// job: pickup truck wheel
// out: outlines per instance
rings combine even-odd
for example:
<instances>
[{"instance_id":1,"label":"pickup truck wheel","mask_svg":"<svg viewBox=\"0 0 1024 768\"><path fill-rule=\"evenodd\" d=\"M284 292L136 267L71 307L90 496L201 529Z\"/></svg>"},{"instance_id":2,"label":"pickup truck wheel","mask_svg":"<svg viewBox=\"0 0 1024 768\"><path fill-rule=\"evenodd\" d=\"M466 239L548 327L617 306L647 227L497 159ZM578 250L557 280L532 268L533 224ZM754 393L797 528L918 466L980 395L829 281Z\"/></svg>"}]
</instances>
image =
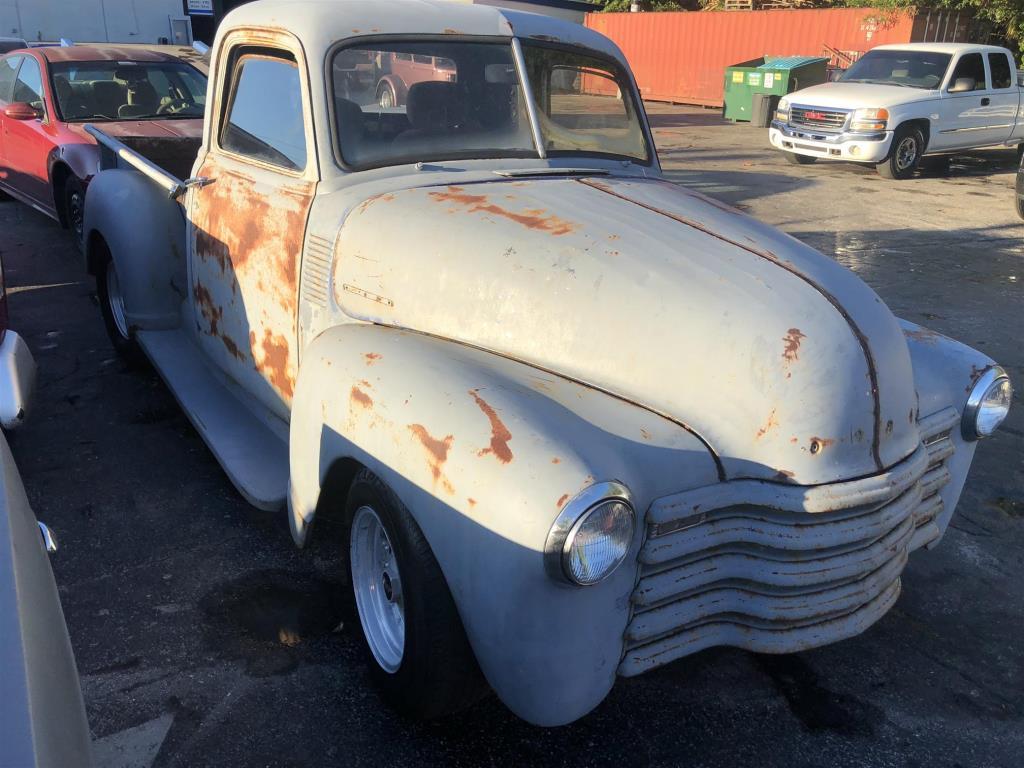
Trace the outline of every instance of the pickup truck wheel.
<instances>
[{"instance_id":1,"label":"pickup truck wheel","mask_svg":"<svg viewBox=\"0 0 1024 768\"><path fill-rule=\"evenodd\" d=\"M913 126L902 126L896 130L888 159L876 165L876 169L882 177L894 180L903 180L911 177L920 163L925 147L924 136L920 129Z\"/></svg>"},{"instance_id":2,"label":"pickup truck wheel","mask_svg":"<svg viewBox=\"0 0 1024 768\"><path fill-rule=\"evenodd\" d=\"M127 321L122 292L114 263L105 245L101 243L96 246L102 250L99 257L100 265L96 274L97 294L107 333L116 351L121 357L134 366L142 366L145 362L145 356L135 339Z\"/></svg>"},{"instance_id":3,"label":"pickup truck wheel","mask_svg":"<svg viewBox=\"0 0 1024 768\"><path fill-rule=\"evenodd\" d=\"M784 152L784 154L789 163L800 165L807 165L815 163L817 159L817 157L791 152Z\"/></svg>"},{"instance_id":4,"label":"pickup truck wheel","mask_svg":"<svg viewBox=\"0 0 1024 768\"><path fill-rule=\"evenodd\" d=\"M385 82L378 87L378 92L377 94L379 106L383 109L389 109L396 106L396 99L395 94L391 86Z\"/></svg>"},{"instance_id":5,"label":"pickup truck wheel","mask_svg":"<svg viewBox=\"0 0 1024 768\"><path fill-rule=\"evenodd\" d=\"M64 200L64 209L68 227L74 242L80 253L84 253L84 211L85 193L80 182L73 176L69 176L63 186Z\"/></svg>"},{"instance_id":6,"label":"pickup truck wheel","mask_svg":"<svg viewBox=\"0 0 1024 768\"><path fill-rule=\"evenodd\" d=\"M455 605L437 561L416 522L393 492L376 476L365 469L358 472L349 491L346 507L348 556L352 588L364 640L370 655L370 671L389 706L419 719L432 719L464 708L478 700L485 687Z\"/></svg>"}]
</instances>

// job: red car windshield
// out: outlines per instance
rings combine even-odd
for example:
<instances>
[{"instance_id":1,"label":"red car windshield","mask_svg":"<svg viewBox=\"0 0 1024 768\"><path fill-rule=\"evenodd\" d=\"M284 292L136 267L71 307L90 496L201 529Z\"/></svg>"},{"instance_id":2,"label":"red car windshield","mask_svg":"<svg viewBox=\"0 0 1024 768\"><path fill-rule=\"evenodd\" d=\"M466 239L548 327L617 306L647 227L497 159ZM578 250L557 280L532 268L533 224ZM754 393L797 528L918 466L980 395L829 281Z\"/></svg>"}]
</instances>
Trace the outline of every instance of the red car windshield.
<instances>
[{"instance_id":1,"label":"red car windshield","mask_svg":"<svg viewBox=\"0 0 1024 768\"><path fill-rule=\"evenodd\" d=\"M63 120L70 122L188 118L203 117L207 80L203 74L187 64L171 62L97 61L93 62L59 62L51 65L52 84L59 112Z\"/></svg>"}]
</instances>

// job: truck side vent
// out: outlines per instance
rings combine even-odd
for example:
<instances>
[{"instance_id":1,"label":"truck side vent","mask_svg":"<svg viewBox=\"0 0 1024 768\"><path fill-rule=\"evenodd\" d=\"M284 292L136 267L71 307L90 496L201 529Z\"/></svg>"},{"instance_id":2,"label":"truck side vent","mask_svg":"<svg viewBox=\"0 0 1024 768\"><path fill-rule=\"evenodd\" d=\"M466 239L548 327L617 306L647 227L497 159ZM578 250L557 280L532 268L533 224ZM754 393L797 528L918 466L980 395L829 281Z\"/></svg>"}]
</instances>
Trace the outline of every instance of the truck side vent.
<instances>
[{"instance_id":1,"label":"truck side vent","mask_svg":"<svg viewBox=\"0 0 1024 768\"><path fill-rule=\"evenodd\" d=\"M304 300L321 307L326 307L327 303L329 276L331 257L331 245L327 239L314 235L308 235L306 249L302 270L302 295Z\"/></svg>"}]
</instances>

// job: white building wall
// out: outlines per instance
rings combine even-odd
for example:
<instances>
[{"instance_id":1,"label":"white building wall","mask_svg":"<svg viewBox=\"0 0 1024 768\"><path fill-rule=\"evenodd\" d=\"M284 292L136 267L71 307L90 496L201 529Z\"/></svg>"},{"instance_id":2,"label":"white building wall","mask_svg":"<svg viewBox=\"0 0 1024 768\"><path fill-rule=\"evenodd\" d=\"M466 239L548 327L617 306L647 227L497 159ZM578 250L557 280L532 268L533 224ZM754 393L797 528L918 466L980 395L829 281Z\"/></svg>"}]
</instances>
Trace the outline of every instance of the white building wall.
<instances>
[{"instance_id":1,"label":"white building wall","mask_svg":"<svg viewBox=\"0 0 1024 768\"><path fill-rule=\"evenodd\" d=\"M181 0L0 0L0 36L22 37L30 41L58 41L61 37L84 42L156 43L160 37L170 37L169 17L183 17Z\"/></svg>"}]
</instances>

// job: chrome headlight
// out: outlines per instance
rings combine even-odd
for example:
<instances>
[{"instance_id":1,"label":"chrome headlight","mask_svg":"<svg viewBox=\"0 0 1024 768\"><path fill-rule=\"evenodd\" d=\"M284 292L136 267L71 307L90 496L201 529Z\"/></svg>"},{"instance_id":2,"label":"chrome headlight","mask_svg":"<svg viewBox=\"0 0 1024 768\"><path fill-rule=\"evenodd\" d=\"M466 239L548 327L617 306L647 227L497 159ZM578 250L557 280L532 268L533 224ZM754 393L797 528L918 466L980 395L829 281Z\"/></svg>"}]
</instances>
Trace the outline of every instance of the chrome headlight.
<instances>
[{"instance_id":1,"label":"chrome headlight","mask_svg":"<svg viewBox=\"0 0 1024 768\"><path fill-rule=\"evenodd\" d=\"M861 108L854 112L851 124L851 130L856 131L874 131L885 130L890 116L888 110L881 108Z\"/></svg>"},{"instance_id":2,"label":"chrome headlight","mask_svg":"<svg viewBox=\"0 0 1024 768\"><path fill-rule=\"evenodd\" d=\"M619 483L607 482L590 486L565 505L548 534L544 556L546 570L551 577L579 585L593 585L605 579L622 563L631 545L635 528L635 516L628 489Z\"/></svg>"},{"instance_id":3,"label":"chrome headlight","mask_svg":"<svg viewBox=\"0 0 1024 768\"><path fill-rule=\"evenodd\" d=\"M787 120L789 116L789 110L790 104L787 98L783 98L778 103L775 117L779 120Z\"/></svg>"},{"instance_id":4,"label":"chrome headlight","mask_svg":"<svg viewBox=\"0 0 1024 768\"><path fill-rule=\"evenodd\" d=\"M1009 378L1005 370L998 366L992 366L980 377L971 390L962 416L962 435L967 440L977 440L992 435L1008 415L1012 399L1013 391Z\"/></svg>"}]
</instances>

